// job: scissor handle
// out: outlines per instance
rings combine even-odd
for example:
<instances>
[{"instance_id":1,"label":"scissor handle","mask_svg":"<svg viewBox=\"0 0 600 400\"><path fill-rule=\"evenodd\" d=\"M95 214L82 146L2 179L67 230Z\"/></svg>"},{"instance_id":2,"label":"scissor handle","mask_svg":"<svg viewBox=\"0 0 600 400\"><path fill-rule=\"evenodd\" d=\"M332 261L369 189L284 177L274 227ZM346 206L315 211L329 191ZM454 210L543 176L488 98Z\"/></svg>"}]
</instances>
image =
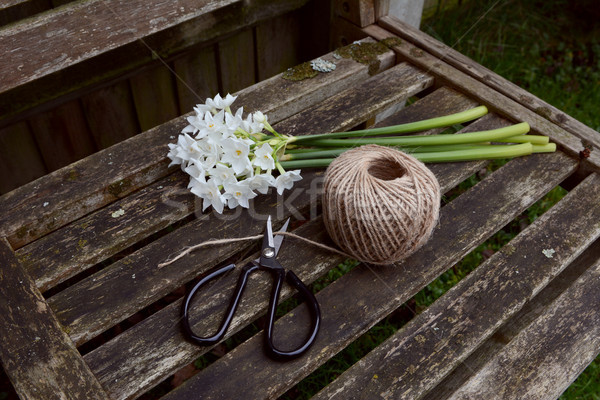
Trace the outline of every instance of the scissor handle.
<instances>
[{"instance_id":1,"label":"scissor handle","mask_svg":"<svg viewBox=\"0 0 600 400\"><path fill-rule=\"evenodd\" d=\"M274 283L272 289L268 313L268 322L265 334L266 353L272 358L281 361L290 360L296 358L303 354L314 342L320 327L321 317L320 309L317 301L314 295L296 275L290 270L286 273L284 269L270 270L275 276ZM273 343L273 336L276 311L280 293L284 278L287 278L288 283L296 289L304 300L309 308L311 316L311 331L304 343L294 350L288 351L283 351L276 348Z\"/></svg>"},{"instance_id":2,"label":"scissor handle","mask_svg":"<svg viewBox=\"0 0 600 400\"><path fill-rule=\"evenodd\" d=\"M185 299L183 305L183 314L182 323L185 331L191 340L201 345L208 345L215 344L222 340L232 320L246 285L248 277L251 273L260 267L252 263L248 263L243 267L238 279L236 287L225 315L221 324L218 330L214 335L206 337L202 337L193 332L189 320L189 309L193 298L201 287L211 280L216 278L235 267L235 264L230 264L220 268L211 273L199 281L188 294Z\"/></svg>"}]
</instances>

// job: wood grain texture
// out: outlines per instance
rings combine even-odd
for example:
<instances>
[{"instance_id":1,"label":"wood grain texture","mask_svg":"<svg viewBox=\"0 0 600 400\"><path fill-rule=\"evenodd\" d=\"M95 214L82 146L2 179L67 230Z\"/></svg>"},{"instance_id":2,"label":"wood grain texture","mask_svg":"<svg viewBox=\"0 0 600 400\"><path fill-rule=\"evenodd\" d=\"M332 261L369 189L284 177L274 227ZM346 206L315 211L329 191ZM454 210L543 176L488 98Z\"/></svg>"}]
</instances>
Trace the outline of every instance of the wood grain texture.
<instances>
[{"instance_id":1,"label":"wood grain texture","mask_svg":"<svg viewBox=\"0 0 600 400\"><path fill-rule=\"evenodd\" d=\"M460 387L508 344L512 339L533 322L540 317L557 298L568 289L594 264L600 262L600 241L596 240L593 244L588 247L581 255L553 280L531 301L525 304L521 310L482 344L441 382L427 394L427 400L439 400L446 399Z\"/></svg>"},{"instance_id":2,"label":"wood grain texture","mask_svg":"<svg viewBox=\"0 0 600 400\"><path fill-rule=\"evenodd\" d=\"M191 111L196 104L203 103L207 97L212 98L219 92L218 68L215 50L215 46L208 46L195 51L181 58L176 59L173 63L176 76L178 98L180 106L180 110L184 113Z\"/></svg>"},{"instance_id":3,"label":"wood grain texture","mask_svg":"<svg viewBox=\"0 0 600 400\"><path fill-rule=\"evenodd\" d=\"M393 46L394 51L403 59L435 76L439 84L443 83L455 88L466 95L481 102L500 115L514 121L525 121L530 124L532 133L549 136L553 142L557 143L567 152L575 157L579 157L579 153L584 150L585 144L582 139L568 132L550 121L483 83L460 71L434 56L406 41L402 41L400 44ZM376 25L371 25L363 29L366 33L379 40L398 36ZM591 151L589 158L584 159L584 163L594 170L600 169L600 152Z\"/></svg>"},{"instance_id":4,"label":"wood grain texture","mask_svg":"<svg viewBox=\"0 0 600 400\"><path fill-rule=\"evenodd\" d=\"M300 14L297 12L288 14L263 22L255 27L256 47L256 60L258 81L262 81L286 70L287 68L295 66L301 62L300 50L302 46L302 31L307 29L302 29Z\"/></svg>"},{"instance_id":5,"label":"wood grain texture","mask_svg":"<svg viewBox=\"0 0 600 400\"><path fill-rule=\"evenodd\" d=\"M127 81L123 81L107 87L97 90L82 97L81 101L86 119L88 124L97 149L104 149L129 138L141 132L138 123L129 85Z\"/></svg>"},{"instance_id":6,"label":"wood grain texture","mask_svg":"<svg viewBox=\"0 0 600 400\"><path fill-rule=\"evenodd\" d=\"M0 177L0 193L5 193L14 189L46 174L47 170L32 133L26 122L21 122L5 128L0 129L0 169L3 173Z\"/></svg>"},{"instance_id":7,"label":"wood grain texture","mask_svg":"<svg viewBox=\"0 0 600 400\"><path fill-rule=\"evenodd\" d=\"M11 72L0 83L0 123L4 123L23 111L40 104L45 103L67 93L72 93L123 75L155 60L157 55L164 59L174 56L193 45L210 41L252 25L258 22L300 8L307 0L290 0L274 2L265 0L240 1L236 0L200 1L196 0L154 1L91 0L83 2L77 2L58 8L54 11L0 32L0 52L12 55L0 61L0 69ZM143 18L132 18L142 14Z\"/></svg>"},{"instance_id":8,"label":"wood grain texture","mask_svg":"<svg viewBox=\"0 0 600 400\"><path fill-rule=\"evenodd\" d=\"M16 391L22 399L108 399L102 388L85 363L69 338L55 318L51 310L32 280L23 271L6 240L2 239L0 243L0 296L4 299L0 304L0 356L4 370L10 378Z\"/></svg>"},{"instance_id":9,"label":"wood grain texture","mask_svg":"<svg viewBox=\"0 0 600 400\"><path fill-rule=\"evenodd\" d=\"M145 324L133 327L130 332L120 336L112 345L103 347L86 356L109 383L116 379L123 384L114 387L115 392L128 391L141 385L156 383L161 377L174 371L208 349L180 343L180 332L177 322L180 310L180 303L151 316ZM117 305L106 304L107 300L116 297L104 294L108 290L113 290L106 279L104 289L100 285L94 286L90 279L90 284L69 292L66 296L59 294L56 303L52 297L50 301L62 322L71 329L72 336L86 329L90 329L112 312L113 321L118 320L118 313L130 306L122 301ZM312 247L302 251L306 256L298 260L297 257L286 260L286 265L298 272L305 270L307 275L301 275L305 281L313 280L324 270L339 260L329 253L318 252ZM299 186L308 188L292 199L290 204L297 209L308 200L310 201L310 214L316 213L317 203L314 197L311 201L310 196L318 196L322 175L312 176L308 175L303 181L298 182ZM451 187L481 167L482 163L455 164L445 170L439 165L437 173L446 188ZM198 268L197 264L221 250L215 247L211 252L199 253L192 258L187 257L175 267L175 277L161 274L163 283L177 278L189 269ZM263 312L265 303L262 307L252 306L248 315L242 318L254 319L257 314ZM174 232L173 242L185 244L189 233L183 232L182 236ZM132 304L130 313L138 306L139 297L127 288ZM198 329L202 330L214 325L215 320L199 322ZM114 282L126 282L123 273L118 270L114 273ZM425 116L437 115L435 108L422 107L422 111ZM85 294L89 295L80 308L76 306L81 300L69 297L81 292L80 299L84 299ZM243 322L236 319L230 334L243 326ZM256 221L251 226L243 234L253 233L256 228ZM275 208L270 200L265 199L271 210ZM411 114L411 109L405 109L400 113ZM321 236L310 235L313 239L321 240ZM97 302L99 311L91 310ZM129 264L136 271L141 270L133 264ZM96 277L96 284L102 279L101 275ZM169 250L163 250L163 254L169 254ZM318 232L323 233L323 229L319 227ZM160 272L153 269L152 274ZM143 259L152 259L152 255ZM162 327L156 329L147 326ZM145 379L151 375L150 381ZM136 272L136 279L140 273Z\"/></svg>"},{"instance_id":10,"label":"wood grain texture","mask_svg":"<svg viewBox=\"0 0 600 400\"><path fill-rule=\"evenodd\" d=\"M346 19L355 25L362 27L375 23L375 4L376 0L334 0L333 3L334 13Z\"/></svg>"},{"instance_id":11,"label":"wood grain texture","mask_svg":"<svg viewBox=\"0 0 600 400\"><path fill-rule=\"evenodd\" d=\"M200 259L183 267L156 271L155 265L160 262L161 254L169 254L169 248L180 248L181 244L190 240L199 241L213 238L216 232L228 238L235 235L253 222L252 214L267 215L269 207L302 218L297 211L312 205L316 207L315 188L323 171L303 173L304 178L296 187L288 199L276 196L254 202L256 209L251 213L244 213L239 216L226 214L219 223L216 215L199 213L200 205L195 208L198 220L159 240L127 258L57 295L50 300L62 323L69 327L72 336L77 343L90 338L138 310L142 304L149 304L211 266L222 259L224 252L207 249ZM153 189L158 183L111 206L74 223L69 229L62 229L25 247L18 255L26 261L32 273L44 287L63 279L85 267L91 261L96 262L154 230L171 220L181 218L194 212L194 198L183 189L188 181L179 173L172 181L161 183L169 203ZM351 91L336 101L344 101L348 112L353 112L357 122L366 119L376 108L377 102L382 107L405 90L413 87L414 83L404 74L401 81L395 83L382 74L379 85L373 76L371 84L353 89L366 95L371 91L372 108L350 107ZM320 109L312 109L298 116L306 121L312 121L312 126L321 126L324 116L333 102ZM327 120L330 128L339 128L335 125L336 117L339 124L347 122L348 114L339 112ZM109 212L120 207L125 210L123 222L108 219ZM127 283L131 270L135 270L137 288L132 290ZM119 293L121 289L128 291L127 301L106 292ZM56 254L54 244L58 241L63 244L61 254ZM242 243L228 247L230 251L243 249ZM165 285L157 286L154 280L161 276ZM393 85L389 91L381 90L381 84ZM205 230L209 224L215 224L215 231ZM274 126L280 132L285 121ZM117 230L122 236L112 238ZM171 210L173 203L180 204Z\"/></svg>"},{"instance_id":12,"label":"wood grain texture","mask_svg":"<svg viewBox=\"0 0 600 400\"><path fill-rule=\"evenodd\" d=\"M10 193L0 197L0 209L5 210L0 216L0 232L7 237L14 248L20 247L58 228L165 176L175 169L167 169L166 145L174 140L187 123L184 116L122 142L117 146L96 153L61 170L56 171L35 182L25 185ZM236 102L248 112L260 110L269 115L270 122L275 123L352 85L369 77L367 66L350 59L341 59L334 74L322 74L312 79L296 82L289 81L276 76L239 92ZM379 56L381 70L393 65L394 56L392 51Z\"/></svg>"},{"instance_id":13,"label":"wood grain texture","mask_svg":"<svg viewBox=\"0 0 600 400\"><path fill-rule=\"evenodd\" d=\"M130 78L131 91L137 114L138 123L142 131L146 131L179 116L179 111L174 80L171 67L167 65L160 65L144 71Z\"/></svg>"},{"instance_id":14,"label":"wood grain texture","mask_svg":"<svg viewBox=\"0 0 600 400\"><path fill-rule=\"evenodd\" d=\"M300 359L284 364L274 363L261 352L261 335L256 335L192 378L171 396L183 398L201 390L205 399L227 399L235 396L235 391L242 387L249 398L276 398L362 334L377 322L413 296L427 284L499 229L574 170L576 163L564 154L555 153L553 158L533 157L513 160L449 204L442 208L439 223L429 241L413 255L398 265L378 268L363 265L354 269L331 284L316 295L324 316L318 339L308 353ZM280 343L291 343L299 335L292 327L301 326L308 317L307 309L299 307L279 320ZM364 391L360 388L346 393L341 397L348 398ZM541 177L539 172L542 165L552 165Z\"/></svg>"},{"instance_id":15,"label":"wood grain texture","mask_svg":"<svg viewBox=\"0 0 600 400\"><path fill-rule=\"evenodd\" d=\"M559 203L489 259L416 318L345 373L322 392L318 398L381 398L410 399L427 398L427 393L503 324L514 315L595 240L600 234L600 179L595 175L586 180ZM485 379L472 378L471 381L483 385L479 388L473 383L473 389L481 396L485 393L494 393L503 398L502 390L513 390L521 379L518 372L523 369L507 367L503 374L491 368L487 376L496 375L500 381L509 379L513 385L503 382L507 389L486 387ZM578 314L588 315L590 308L582 302L573 302L582 306L581 312L565 313L576 318ZM548 258L543 252L544 248L555 250L554 257ZM531 349L531 343L520 348L525 354ZM523 395L525 387L515 392L516 399ZM565 352L565 357L577 357L574 353ZM563 391L559 391L548 398L555 398ZM578 217L586 213L590 219ZM589 355L580 359L591 361Z\"/></svg>"},{"instance_id":16,"label":"wood grain texture","mask_svg":"<svg viewBox=\"0 0 600 400\"><path fill-rule=\"evenodd\" d=\"M31 118L29 122L33 133L45 163L49 170L53 171L72 163L89 155L96 151L81 105L79 101L72 101L57 108Z\"/></svg>"},{"instance_id":17,"label":"wood grain texture","mask_svg":"<svg viewBox=\"0 0 600 400\"><path fill-rule=\"evenodd\" d=\"M438 41L421 31L393 17L386 16L379 20L378 24L428 52L461 71L469 75L497 91L546 118L571 133L592 143L597 147L600 147L600 135L594 130L539 98L533 95L522 88L474 61L448 46Z\"/></svg>"},{"instance_id":18,"label":"wood grain texture","mask_svg":"<svg viewBox=\"0 0 600 400\"><path fill-rule=\"evenodd\" d=\"M29 17L52 7L50 0L4 0L0 6L0 27L7 24Z\"/></svg>"},{"instance_id":19,"label":"wood grain texture","mask_svg":"<svg viewBox=\"0 0 600 400\"><path fill-rule=\"evenodd\" d=\"M252 29L247 29L217 43L218 45L218 56L221 81L221 87L224 94L229 93L233 93L250 86L256 82L256 74L254 52L254 35Z\"/></svg>"}]
</instances>

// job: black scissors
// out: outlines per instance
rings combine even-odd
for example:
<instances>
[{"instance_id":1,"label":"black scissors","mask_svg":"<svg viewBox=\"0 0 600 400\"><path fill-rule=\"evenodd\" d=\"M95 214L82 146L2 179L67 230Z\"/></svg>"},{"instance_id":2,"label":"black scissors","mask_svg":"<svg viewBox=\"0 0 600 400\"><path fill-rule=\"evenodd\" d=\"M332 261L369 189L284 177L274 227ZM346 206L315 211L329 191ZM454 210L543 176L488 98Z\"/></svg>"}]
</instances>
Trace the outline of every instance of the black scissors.
<instances>
[{"instance_id":1,"label":"black scissors","mask_svg":"<svg viewBox=\"0 0 600 400\"><path fill-rule=\"evenodd\" d=\"M249 275L258 270L268 271L274 276L267 317L268 321L265 333L265 343L267 355L276 360L290 360L302 355L314 342L320 326L321 315L319 306L316 299L312 293L298 277L290 270L286 271L276 258L284 237L280 235L273 236L271 220L269 215L263 241L260 257L253 261L249 262L243 267L238 279L237 284L222 323L217 332L213 336L201 337L192 331L189 320L189 309L192 299L200 288L209 281L236 267L233 263L220 268L200 280L189 293L185 299L183 307L183 326L186 333L192 341L202 345L209 345L218 343L224 336L232 320L248 280ZM300 293L309 308L311 316L311 331L306 341L300 346L294 350L288 351L283 351L276 348L273 343L273 334L276 310L280 293L284 279ZM289 218L280 231L285 232L289 222Z\"/></svg>"}]
</instances>

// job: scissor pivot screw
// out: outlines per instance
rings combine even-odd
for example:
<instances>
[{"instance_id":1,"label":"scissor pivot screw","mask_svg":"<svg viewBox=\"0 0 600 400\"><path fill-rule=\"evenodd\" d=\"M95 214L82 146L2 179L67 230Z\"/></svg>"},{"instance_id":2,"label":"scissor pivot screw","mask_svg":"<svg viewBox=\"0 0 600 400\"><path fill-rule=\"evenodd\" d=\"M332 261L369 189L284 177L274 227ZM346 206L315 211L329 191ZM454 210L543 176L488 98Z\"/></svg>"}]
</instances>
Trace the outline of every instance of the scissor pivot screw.
<instances>
[{"instance_id":1,"label":"scissor pivot screw","mask_svg":"<svg viewBox=\"0 0 600 400\"><path fill-rule=\"evenodd\" d=\"M263 256L267 258L271 258L275 256L275 252L274 249L270 248L265 248L262 252Z\"/></svg>"}]
</instances>

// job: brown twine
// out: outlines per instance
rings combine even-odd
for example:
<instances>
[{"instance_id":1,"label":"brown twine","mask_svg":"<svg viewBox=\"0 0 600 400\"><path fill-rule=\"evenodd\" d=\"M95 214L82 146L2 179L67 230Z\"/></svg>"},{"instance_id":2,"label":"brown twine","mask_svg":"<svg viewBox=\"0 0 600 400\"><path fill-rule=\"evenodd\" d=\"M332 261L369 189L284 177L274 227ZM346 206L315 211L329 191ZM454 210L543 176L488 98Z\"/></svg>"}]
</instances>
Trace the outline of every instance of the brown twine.
<instances>
[{"instance_id":1,"label":"brown twine","mask_svg":"<svg viewBox=\"0 0 600 400\"><path fill-rule=\"evenodd\" d=\"M186 248L173 258L158 264L158 268L162 268L175 262L193 251L203 247L232 243L242 241L247 241L260 239L265 236L262 234L260 235L249 236L236 238L220 239L209 240ZM340 254L341 255L350 258L354 258L353 256L337 249L290 232L277 231L272 234L275 235L282 235L298 239L317 247Z\"/></svg>"},{"instance_id":2,"label":"brown twine","mask_svg":"<svg viewBox=\"0 0 600 400\"><path fill-rule=\"evenodd\" d=\"M345 152L331 163L325 174L323 202L323 219L327 230L332 239L343 251L353 255L356 259L374 264L387 265L397 262L407 257L423 245L430 236L437 222L441 195L439 185L433 173L422 163L413 157L392 148L373 145L366 145Z\"/></svg>"}]
</instances>

